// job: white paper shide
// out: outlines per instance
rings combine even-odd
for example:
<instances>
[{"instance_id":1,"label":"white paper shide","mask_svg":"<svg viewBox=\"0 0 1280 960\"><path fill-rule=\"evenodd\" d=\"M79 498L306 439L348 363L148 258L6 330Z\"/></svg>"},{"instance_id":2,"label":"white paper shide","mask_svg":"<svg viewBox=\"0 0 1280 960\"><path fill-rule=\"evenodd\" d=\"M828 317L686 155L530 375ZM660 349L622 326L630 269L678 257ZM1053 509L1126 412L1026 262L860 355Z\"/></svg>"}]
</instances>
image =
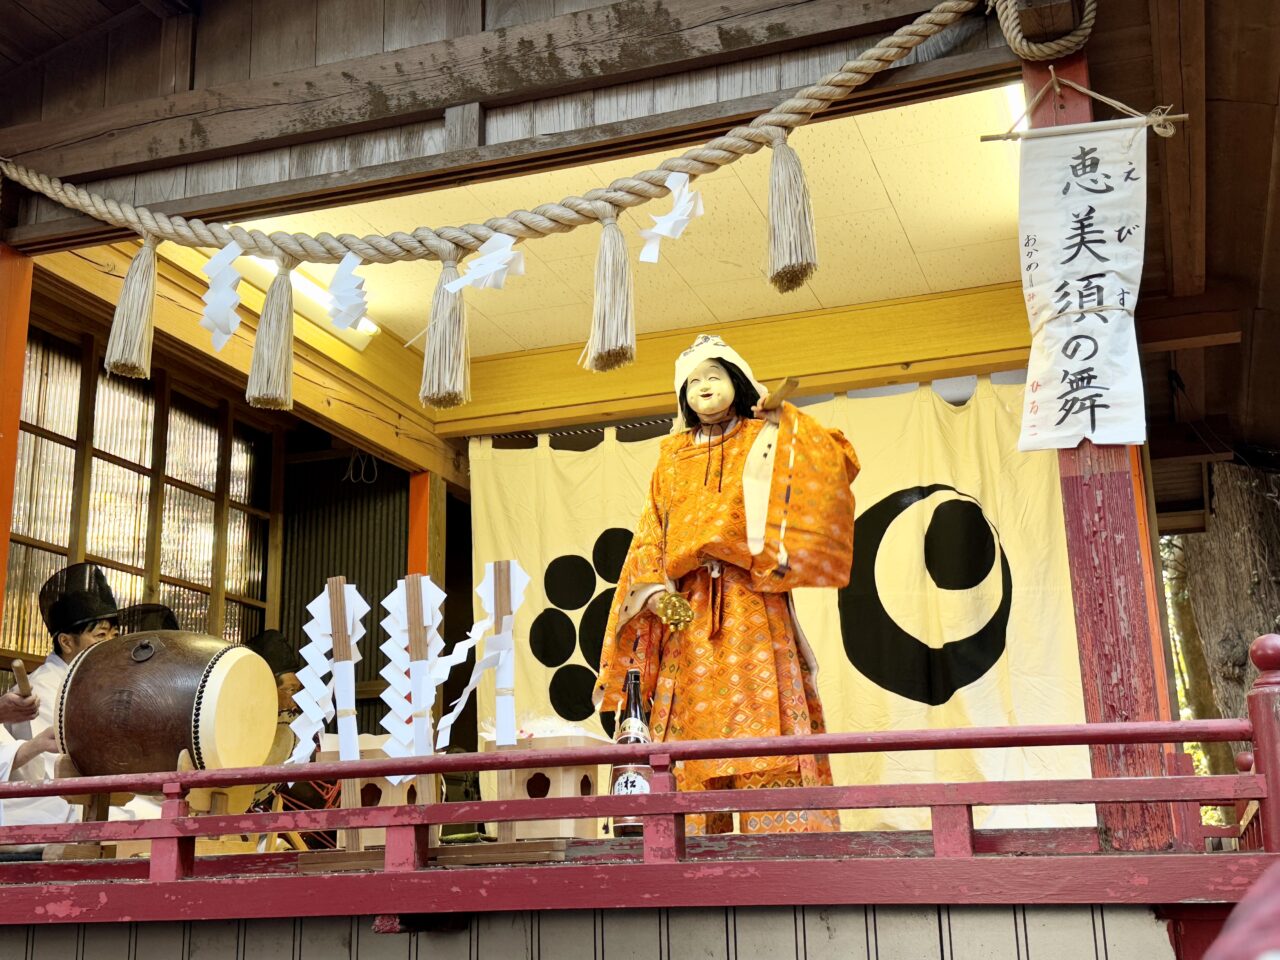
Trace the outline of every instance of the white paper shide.
<instances>
[{"instance_id":1,"label":"white paper shide","mask_svg":"<svg viewBox=\"0 0 1280 960\"><path fill-rule=\"evenodd\" d=\"M1032 339L1019 448L1023 451L1074 447L1084 438L1099 444L1139 444L1146 440L1144 399L1134 320L1143 264L1146 206L1146 117L1125 125L1112 122L1060 128L1048 136L1027 137L1021 141L1020 226L1021 273Z\"/></svg>"}]
</instances>

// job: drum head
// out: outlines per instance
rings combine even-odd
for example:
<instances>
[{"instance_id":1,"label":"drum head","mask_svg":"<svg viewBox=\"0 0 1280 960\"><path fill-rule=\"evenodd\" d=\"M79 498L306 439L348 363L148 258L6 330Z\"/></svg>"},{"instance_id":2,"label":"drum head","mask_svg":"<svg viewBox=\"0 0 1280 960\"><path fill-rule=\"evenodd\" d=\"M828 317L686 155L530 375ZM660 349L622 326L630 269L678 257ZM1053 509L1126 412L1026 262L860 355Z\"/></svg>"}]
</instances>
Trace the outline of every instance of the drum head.
<instances>
[{"instance_id":1,"label":"drum head","mask_svg":"<svg viewBox=\"0 0 1280 960\"><path fill-rule=\"evenodd\" d=\"M260 656L242 647L232 647L214 661L206 678L193 718L199 753L199 764L206 769L259 766L267 759L276 733L277 699L275 679L268 665Z\"/></svg>"}]
</instances>

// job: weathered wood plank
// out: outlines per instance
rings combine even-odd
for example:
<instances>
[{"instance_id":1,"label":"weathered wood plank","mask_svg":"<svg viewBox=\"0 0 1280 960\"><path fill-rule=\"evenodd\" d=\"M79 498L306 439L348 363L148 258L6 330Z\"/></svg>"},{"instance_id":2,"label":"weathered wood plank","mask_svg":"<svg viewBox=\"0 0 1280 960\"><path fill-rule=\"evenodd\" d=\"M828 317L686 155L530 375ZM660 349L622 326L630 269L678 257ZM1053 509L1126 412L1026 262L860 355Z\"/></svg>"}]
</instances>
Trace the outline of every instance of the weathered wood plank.
<instances>
[{"instance_id":1,"label":"weathered wood plank","mask_svg":"<svg viewBox=\"0 0 1280 960\"><path fill-rule=\"evenodd\" d=\"M876 24L919 12L922 0L879 0L874 4L841 0L807 0L779 5L775 0L731 0L710 6L697 0L634 0L525 25L307 69L315 56L315 0L255 0L251 77L281 76L270 84L246 81L81 114L0 131L0 152L58 176L159 166L176 154L196 160L268 145L290 144L438 116L449 105L472 102L491 104L573 93L598 85L602 76L619 83L775 53L867 32Z\"/></svg>"},{"instance_id":2,"label":"weathered wood plank","mask_svg":"<svg viewBox=\"0 0 1280 960\"><path fill-rule=\"evenodd\" d=\"M318 0L316 8L316 28L315 63L319 65L366 56L383 51L384 19L384 0Z\"/></svg>"},{"instance_id":3,"label":"weathered wood plank","mask_svg":"<svg viewBox=\"0 0 1280 960\"><path fill-rule=\"evenodd\" d=\"M107 37L107 46L105 104L111 106L153 98L161 94L162 32L161 22L153 17L139 17L112 30ZM86 75L79 68L75 73L76 80L81 83Z\"/></svg>"},{"instance_id":4,"label":"weathered wood plank","mask_svg":"<svg viewBox=\"0 0 1280 960\"><path fill-rule=\"evenodd\" d=\"M499 143L490 142L489 111L485 113L486 142L478 148L444 152L444 130L440 121L382 132L388 135L403 132L425 142L425 152L413 153L380 142L368 149L395 155L395 159L378 165L372 158L348 170L304 179L288 179L288 170L274 169L237 183L227 171L237 165L252 166L288 151L276 151L191 165L186 200L156 205L157 211L222 220L239 219L413 192L454 183L462 173L479 181L579 163L586 159L644 153L696 143L768 108L794 91L784 90L728 102L715 99L715 69L700 71L704 80L654 80L655 106L661 113L549 135ZM1003 47L892 68L824 115L832 118L938 95L969 90L1018 75L1020 61ZM124 238L129 233L79 214L49 223L30 223L8 229L5 241L24 252L39 252Z\"/></svg>"},{"instance_id":5,"label":"weathered wood plank","mask_svg":"<svg viewBox=\"0 0 1280 960\"><path fill-rule=\"evenodd\" d=\"M252 37L250 56L250 76L255 79L274 76L315 66L316 60L316 28L317 0L253 0ZM242 122L252 122L242 114Z\"/></svg>"},{"instance_id":6,"label":"weathered wood plank","mask_svg":"<svg viewBox=\"0 0 1280 960\"><path fill-rule=\"evenodd\" d=\"M196 89L218 87L247 79L250 75L250 61L252 30L252 9L250 0L235 2L225 1L206 5L201 13L199 27L195 40L194 85Z\"/></svg>"},{"instance_id":7,"label":"weathered wood plank","mask_svg":"<svg viewBox=\"0 0 1280 960\"><path fill-rule=\"evenodd\" d=\"M1175 105L1175 111L1192 115L1173 138L1157 138L1156 151L1160 161L1163 198L1165 251L1168 274L1174 296L1194 295L1204 291L1206 279L1206 123L1205 0L1150 0L1151 31L1157 102Z\"/></svg>"},{"instance_id":8,"label":"weathered wood plank","mask_svg":"<svg viewBox=\"0 0 1280 960\"><path fill-rule=\"evenodd\" d=\"M45 63L41 123L28 126L41 126L49 122L58 123L57 118L88 112L101 112L105 99L106 37L93 37L61 48Z\"/></svg>"}]
</instances>

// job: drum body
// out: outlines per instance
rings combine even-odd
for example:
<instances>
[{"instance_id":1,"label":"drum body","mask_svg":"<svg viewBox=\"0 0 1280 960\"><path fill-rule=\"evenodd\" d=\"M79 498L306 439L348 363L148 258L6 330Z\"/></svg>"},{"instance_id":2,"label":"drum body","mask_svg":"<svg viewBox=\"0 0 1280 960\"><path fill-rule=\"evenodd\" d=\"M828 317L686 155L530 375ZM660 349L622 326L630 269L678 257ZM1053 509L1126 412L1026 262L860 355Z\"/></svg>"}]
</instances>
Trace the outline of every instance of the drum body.
<instances>
[{"instance_id":1,"label":"drum body","mask_svg":"<svg viewBox=\"0 0 1280 960\"><path fill-rule=\"evenodd\" d=\"M182 750L187 750L196 768L213 769L261 765L268 755L276 730L277 703L274 677L265 661L252 651L217 638L181 631L150 631L123 635L88 648L72 662L59 694L57 709L57 736L62 749L84 776L175 771Z\"/></svg>"}]
</instances>

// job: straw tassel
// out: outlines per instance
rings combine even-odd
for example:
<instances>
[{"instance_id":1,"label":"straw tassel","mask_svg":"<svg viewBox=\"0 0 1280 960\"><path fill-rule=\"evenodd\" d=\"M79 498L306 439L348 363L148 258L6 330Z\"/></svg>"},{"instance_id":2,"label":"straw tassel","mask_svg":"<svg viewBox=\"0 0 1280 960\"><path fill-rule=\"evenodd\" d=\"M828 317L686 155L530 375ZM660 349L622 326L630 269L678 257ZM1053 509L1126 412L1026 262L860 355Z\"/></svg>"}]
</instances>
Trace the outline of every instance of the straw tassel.
<instances>
[{"instance_id":1,"label":"straw tassel","mask_svg":"<svg viewBox=\"0 0 1280 960\"><path fill-rule=\"evenodd\" d=\"M293 330L294 320L291 272L298 262L290 258L284 258L279 261L277 274L268 288L256 332L246 396L247 401L254 407L288 410L292 408Z\"/></svg>"},{"instance_id":2,"label":"straw tassel","mask_svg":"<svg viewBox=\"0 0 1280 960\"><path fill-rule=\"evenodd\" d=\"M468 331L463 290L451 291L445 286L459 278L457 260L445 260L433 295L424 351L423 372L419 398L424 405L439 408L455 407L470 400Z\"/></svg>"},{"instance_id":3,"label":"straw tassel","mask_svg":"<svg viewBox=\"0 0 1280 960\"><path fill-rule=\"evenodd\" d=\"M611 206L609 215L601 218L603 229L596 263L593 324L589 340L579 361L583 367L594 372L608 372L634 361L636 345L634 321L633 286L625 240L616 220L616 211Z\"/></svg>"},{"instance_id":4,"label":"straw tassel","mask_svg":"<svg viewBox=\"0 0 1280 960\"><path fill-rule=\"evenodd\" d=\"M113 319L105 355L105 367L111 373L132 378L149 378L154 329L153 323L157 267L156 262L156 248L160 240L153 236L145 236L143 244L128 268Z\"/></svg>"},{"instance_id":5,"label":"straw tassel","mask_svg":"<svg viewBox=\"0 0 1280 960\"><path fill-rule=\"evenodd\" d=\"M770 226L770 280L778 291L784 293L796 290L805 283L817 268L816 236L809 193L800 158L783 137L772 143L769 204Z\"/></svg>"}]
</instances>

